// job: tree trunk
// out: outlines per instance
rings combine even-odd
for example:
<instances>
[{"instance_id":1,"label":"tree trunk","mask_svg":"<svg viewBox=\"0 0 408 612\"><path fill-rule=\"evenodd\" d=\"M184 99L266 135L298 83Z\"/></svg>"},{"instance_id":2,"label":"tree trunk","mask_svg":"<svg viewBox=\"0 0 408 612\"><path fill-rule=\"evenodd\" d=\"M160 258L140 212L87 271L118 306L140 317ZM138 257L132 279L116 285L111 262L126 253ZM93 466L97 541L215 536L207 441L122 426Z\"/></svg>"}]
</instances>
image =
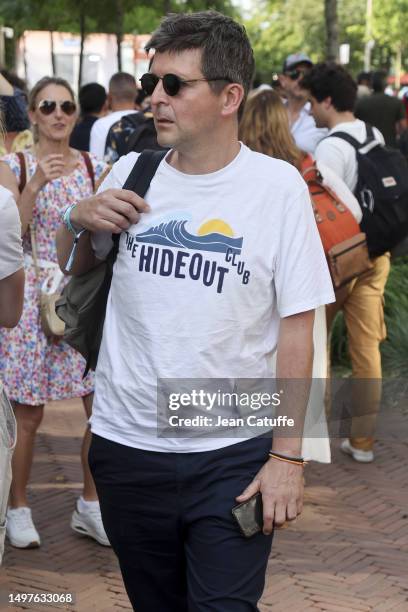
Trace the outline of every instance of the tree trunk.
<instances>
[{"instance_id":1,"label":"tree trunk","mask_svg":"<svg viewBox=\"0 0 408 612\"><path fill-rule=\"evenodd\" d=\"M399 90L401 86L401 82L402 62L402 42L399 42L397 46L395 62L395 81L394 86L396 90Z\"/></svg>"},{"instance_id":2,"label":"tree trunk","mask_svg":"<svg viewBox=\"0 0 408 612\"><path fill-rule=\"evenodd\" d=\"M123 38L123 33L124 11L123 4L122 0L116 0L117 19L116 24L116 29L117 51L117 59L118 71L121 72L122 70L122 64L121 45Z\"/></svg>"},{"instance_id":3,"label":"tree trunk","mask_svg":"<svg viewBox=\"0 0 408 612\"><path fill-rule=\"evenodd\" d=\"M337 0L325 0L325 12L326 34L326 59L329 61L337 61L339 56L339 32L337 12Z\"/></svg>"},{"instance_id":4,"label":"tree trunk","mask_svg":"<svg viewBox=\"0 0 408 612\"><path fill-rule=\"evenodd\" d=\"M364 70L368 73L371 69L371 57L374 44L372 29L373 4L373 0L367 0L366 9L366 19L365 40L364 63Z\"/></svg>"},{"instance_id":5,"label":"tree trunk","mask_svg":"<svg viewBox=\"0 0 408 612\"><path fill-rule=\"evenodd\" d=\"M52 72L52 76L56 76L56 61L54 49L54 43L53 32L54 31L50 30L50 40L51 58Z\"/></svg>"},{"instance_id":6,"label":"tree trunk","mask_svg":"<svg viewBox=\"0 0 408 612\"><path fill-rule=\"evenodd\" d=\"M80 48L79 63L78 86L78 92L79 92L82 82L83 65L83 61L84 43L86 34L85 29L85 16L84 3L81 1L80 8L79 22L80 28Z\"/></svg>"},{"instance_id":7,"label":"tree trunk","mask_svg":"<svg viewBox=\"0 0 408 612\"><path fill-rule=\"evenodd\" d=\"M165 15L170 12L171 12L171 0L164 0L163 3L163 11L164 15Z\"/></svg>"}]
</instances>

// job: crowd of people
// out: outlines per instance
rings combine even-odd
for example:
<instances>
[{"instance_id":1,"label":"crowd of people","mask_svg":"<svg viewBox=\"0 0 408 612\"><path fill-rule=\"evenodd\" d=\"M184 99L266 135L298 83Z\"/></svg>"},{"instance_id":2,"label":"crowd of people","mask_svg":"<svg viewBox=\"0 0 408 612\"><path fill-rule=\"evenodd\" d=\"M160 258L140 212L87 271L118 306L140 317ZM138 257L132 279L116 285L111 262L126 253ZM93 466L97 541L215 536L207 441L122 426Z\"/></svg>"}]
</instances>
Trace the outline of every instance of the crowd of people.
<instances>
[{"instance_id":1,"label":"crowd of people","mask_svg":"<svg viewBox=\"0 0 408 612\"><path fill-rule=\"evenodd\" d=\"M156 52L140 89L132 75L120 72L111 77L108 92L96 82L81 86L77 101L69 83L59 77L44 77L26 94L23 83L0 76L5 136L0 167L0 375L3 406L10 399L17 424L6 529L10 545L21 548L39 547L41 541L32 517L27 492L37 433L48 401L81 397L87 419L81 452L84 486L71 519L72 529L114 549L118 557L126 589L135 611L257 610L274 529L302 513L304 459L330 462L324 387L297 397L298 406L283 406L304 421L304 435L288 437L275 430L271 437L157 437L157 379L311 379L325 379L329 369L330 330L337 311L344 311L353 377L361 382L352 396L353 417L350 435L340 446L354 461L373 462L376 418L381 398L381 341L385 339L384 291L390 268L389 252L370 253L370 266L334 291L308 187L302 177L312 167L325 190L350 212L356 226L362 221L358 162L355 145L396 146L407 128L403 102L384 94L386 82L382 74L374 73L358 99L358 84L342 66L326 62L316 64L302 51L286 57L277 88L265 84L250 90L254 69L253 52L243 28L228 17L210 11L166 17L147 46ZM112 248L112 234L120 235L97 369L83 377L86 360L58 335L48 333L42 322L42 296L51 286L61 291L70 279L60 273L77 243L71 274L83 274L105 260ZM162 157L145 197L122 188L144 148L162 150ZM263 504L263 532L245 540L234 523L231 507L249 501L261 491ZM164 253L176 264L165 268ZM10 471L3 480L5 498Z\"/></svg>"}]
</instances>

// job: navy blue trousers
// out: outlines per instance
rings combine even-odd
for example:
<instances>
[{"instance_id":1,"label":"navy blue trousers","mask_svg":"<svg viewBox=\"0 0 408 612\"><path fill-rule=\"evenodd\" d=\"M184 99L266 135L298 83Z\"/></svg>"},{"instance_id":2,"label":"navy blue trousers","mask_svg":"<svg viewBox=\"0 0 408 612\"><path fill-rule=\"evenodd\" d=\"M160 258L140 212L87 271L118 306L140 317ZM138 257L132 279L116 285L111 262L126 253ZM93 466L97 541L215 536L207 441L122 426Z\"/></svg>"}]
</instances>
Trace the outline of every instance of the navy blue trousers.
<instances>
[{"instance_id":1,"label":"navy blue trousers","mask_svg":"<svg viewBox=\"0 0 408 612\"><path fill-rule=\"evenodd\" d=\"M231 514L232 507L236 505L235 499L251 481L266 460L271 444L271 439L254 439L213 451L192 453L160 453L131 448L93 435L89 456L89 462L99 497L104 527L118 559L128 596L136 612L252 612L258 610L257 603L263 592L266 567L273 537L259 534L247 539L242 536Z\"/></svg>"}]
</instances>

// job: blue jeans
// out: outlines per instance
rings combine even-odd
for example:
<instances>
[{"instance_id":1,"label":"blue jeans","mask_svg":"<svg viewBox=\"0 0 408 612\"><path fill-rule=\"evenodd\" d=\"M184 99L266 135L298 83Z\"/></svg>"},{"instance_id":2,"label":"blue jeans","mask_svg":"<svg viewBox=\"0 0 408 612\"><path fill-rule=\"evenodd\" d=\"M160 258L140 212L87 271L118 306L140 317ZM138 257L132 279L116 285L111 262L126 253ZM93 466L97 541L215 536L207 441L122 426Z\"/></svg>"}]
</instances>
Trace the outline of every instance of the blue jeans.
<instances>
[{"instance_id":1,"label":"blue jeans","mask_svg":"<svg viewBox=\"0 0 408 612\"><path fill-rule=\"evenodd\" d=\"M243 491L266 461L272 440L257 438L212 451L191 453L163 453L131 448L93 435L89 456L89 463L97 488L105 530L119 561L126 590L134 609L139 612L255 612L264 587L266 567L273 538L259 533L248 540L241 535L231 513L232 507L236 505L235 497Z\"/></svg>"}]
</instances>

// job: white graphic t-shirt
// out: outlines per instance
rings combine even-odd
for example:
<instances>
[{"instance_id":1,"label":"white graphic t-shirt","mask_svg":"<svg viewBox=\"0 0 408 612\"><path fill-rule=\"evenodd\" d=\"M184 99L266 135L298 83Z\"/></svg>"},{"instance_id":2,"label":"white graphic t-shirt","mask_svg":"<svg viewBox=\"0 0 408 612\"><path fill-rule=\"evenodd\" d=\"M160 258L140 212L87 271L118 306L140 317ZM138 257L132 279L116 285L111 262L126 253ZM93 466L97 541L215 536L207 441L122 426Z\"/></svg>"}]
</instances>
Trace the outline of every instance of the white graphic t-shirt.
<instances>
[{"instance_id":1,"label":"white graphic t-shirt","mask_svg":"<svg viewBox=\"0 0 408 612\"><path fill-rule=\"evenodd\" d=\"M306 186L297 170L285 162L254 152L242 144L240 152L230 164L218 171L203 175L189 175L180 172L162 160L145 198L152 211L141 215L140 221L121 235L119 253L115 264L96 376L96 386L91 427L93 432L110 440L133 447L164 452L189 452L210 450L238 442L238 438L163 438L157 436L157 378L185 379L190 378L266 378L271 376L270 358L277 346L280 318L310 310L334 300L332 285ZM117 161L100 190L122 187L139 154L131 153ZM95 253L103 257L109 247L110 236L100 234L94 236Z\"/></svg>"}]
</instances>

